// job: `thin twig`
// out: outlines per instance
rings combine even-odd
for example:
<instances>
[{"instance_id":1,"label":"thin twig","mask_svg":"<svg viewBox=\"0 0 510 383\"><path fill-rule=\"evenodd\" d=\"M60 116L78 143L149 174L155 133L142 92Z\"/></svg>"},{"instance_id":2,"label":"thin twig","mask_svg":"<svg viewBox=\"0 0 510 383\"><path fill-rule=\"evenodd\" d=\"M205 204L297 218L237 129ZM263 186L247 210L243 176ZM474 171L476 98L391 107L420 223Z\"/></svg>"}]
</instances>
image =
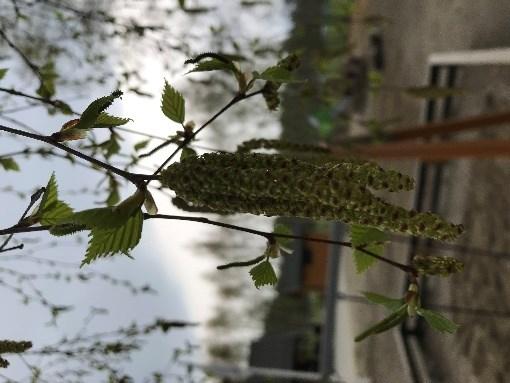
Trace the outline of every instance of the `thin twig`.
<instances>
[{"instance_id":1,"label":"thin twig","mask_svg":"<svg viewBox=\"0 0 510 383\"><path fill-rule=\"evenodd\" d=\"M143 180L158 178L150 175L133 173L123 170L76 150L66 146L54 140L49 136L44 136L27 132L2 125L0 125L0 130L17 135L19 135L50 144L51 145L76 156L109 171L122 177L136 185L137 185Z\"/></svg>"},{"instance_id":2,"label":"thin twig","mask_svg":"<svg viewBox=\"0 0 510 383\"><path fill-rule=\"evenodd\" d=\"M237 103L248 98L255 96L262 93L262 90L260 90L247 94L236 94L229 102L208 120L199 128L190 135L183 140L183 141L174 151L158 168L153 175L154 177L158 175L161 171L179 152L182 149L187 145L204 129L217 119L221 115L231 107ZM147 185L152 179L148 179L145 184Z\"/></svg>"}]
</instances>

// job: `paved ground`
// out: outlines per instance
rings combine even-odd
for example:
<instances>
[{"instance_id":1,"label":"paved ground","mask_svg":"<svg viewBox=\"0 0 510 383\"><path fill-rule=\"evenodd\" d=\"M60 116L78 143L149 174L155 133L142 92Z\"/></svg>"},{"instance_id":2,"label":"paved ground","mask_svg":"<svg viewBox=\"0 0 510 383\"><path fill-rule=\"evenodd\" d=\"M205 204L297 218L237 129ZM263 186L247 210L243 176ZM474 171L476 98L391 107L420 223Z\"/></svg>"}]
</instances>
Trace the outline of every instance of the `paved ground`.
<instances>
[{"instance_id":1,"label":"paved ground","mask_svg":"<svg viewBox=\"0 0 510 383\"><path fill-rule=\"evenodd\" d=\"M505 0L458 0L370 1L358 1L358 9L361 14L382 16L387 20L381 27L387 53L383 84L388 87L402 87L424 85L426 81L426 59L431 52L510 46L510 2ZM441 213L453 221L464 223L467 230L459 243L482 248L510 252L510 159L476 161L464 160L452 162L447 165L442 192ZM426 359L435 382L506 382L510 368L510 317L451 314L453 318L463 326L456 336L446 336L427 331L425 345ZM466 262L466 270L457 277L445 280L435 278L428 284L430 302L498 310L510 310L510 284L507 276L510 271L510 262L485 255L454 254ZM465 116L500 110L510 110L510 68L495 68L479 68L460 71L458 86L467 90L454 100L453 116ZM395 334L389 333L370 340L356 348L358 373L378 383L411 381L399 360L399 345ZM398 117L403 125L420 122L422 103L400 92L389 91L370 98L363 117L373 117L383 119ZM343 260L343 292L358 292L362 290L380 291L391 295L402 290L402 281L399 275L382 265L359 278L348 271L349 263ZM348 306L351 320L347 332L351 333L384 314L373 307L342 302L339 309L344 317ZM367 50L368 28L356 28L353 34L356 50L363 55ZM510 137L510 126L500 129L463 136ZM412 174L415 168L412 162L387 164ZM394 245L387 253L397 258L406 254L402 245ZM412 198L411 194L399 199L399 203L410 205Z\"/></svg>"}]
</instances>

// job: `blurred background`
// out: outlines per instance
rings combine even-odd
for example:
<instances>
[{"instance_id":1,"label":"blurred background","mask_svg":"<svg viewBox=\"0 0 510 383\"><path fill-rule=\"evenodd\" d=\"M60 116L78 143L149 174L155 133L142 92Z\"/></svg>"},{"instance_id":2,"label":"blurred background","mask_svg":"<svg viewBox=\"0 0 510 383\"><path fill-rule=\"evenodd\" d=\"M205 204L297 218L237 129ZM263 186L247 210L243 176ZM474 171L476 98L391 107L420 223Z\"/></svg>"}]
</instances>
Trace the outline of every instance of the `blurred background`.
<instances>
[{"instance_id":1,"label":"blurred background","mask_svg":"<svg viewBox=\"0 0 510 383\"><path fill-rule=\"evenodd\" d=\"M284 86L278 111L268 111L261 96L243 101L216 120L191 146L199 154L214 151L234 151L241 142L253 138L280 138L288 141L342 147L356 137L380 164L416 177L417 190L384 196L407 208L435 211L466 228L466 233L451 245L394 236L384 255L405 262L414 254L453 255L466 262L464 272L447 279L435 277L422 285L424 304L435 307L462 326L455 335L438 334L415 320L356 345L353 337L385 312L361 299L361 291L374 291L399 298L407 288L406 275L381 263L359 275L348 249L305 241L292 242L293 254L277 260L278 285L256 289L246 269L215 270L217 265L255 257L263 253L266 242L248 234L189 222L152 220L145 223L142 240L130 258L122 256L103 258L80 269L87 242L85 234L55 238L46 233L18 234L8 244L25 248L0 252L0 339L31 340L35 346L25 354L3 355L12 365L0 371L0 382L293 382L308 381L355 382L506 382L510 306L507 296L509 201L507 190L510 178L508 132L510 95L509 34L510 4L504 0L474 1L268 0L167 0L0 0L0 71L0 125L49 136L74 116L53 101L62 100L79 113L93 100L120 88L125 95L108 110L113 114L134 120L123 127L99 132L69 145L127 170L151 174L175 148L173 144L140 159L180 129L161 113L160 101L165 79L186 98L186 119L201 124L227 103L236 91L235 81L224 72L187 73L193 68L183 61L207 50L238 56L242 71L264 70L292 51L302 60L295 76L307 82ZM132 186L108 173L45 144L1 132L0 139L0 230L16 223L36 189L45 185L54 171L62 198L77 210L119 202L133 192ZM226 216L181 211L170 189L152 188L160 213L206 217L269 232L277 222L288 225L295 234L341 240L348 235L348 228L340 223L242 215ZM397 141L391 148L391 133L418 129L447 121L457 121L457 128L437 124L434 139L417 136L418 147ZM458 142L472 143L461 150ZM479 115L475 123L464 120ZM380 144L385 155L373 148Z\"/></svg>"}]
</instances>

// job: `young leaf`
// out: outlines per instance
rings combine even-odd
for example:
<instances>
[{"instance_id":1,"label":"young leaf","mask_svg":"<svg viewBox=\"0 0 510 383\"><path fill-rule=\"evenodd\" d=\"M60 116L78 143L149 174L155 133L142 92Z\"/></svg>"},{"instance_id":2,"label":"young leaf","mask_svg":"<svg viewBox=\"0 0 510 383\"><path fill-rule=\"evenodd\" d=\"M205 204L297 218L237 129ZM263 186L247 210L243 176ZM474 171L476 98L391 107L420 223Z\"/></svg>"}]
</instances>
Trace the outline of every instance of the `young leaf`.
<instances>
[{"instance_id":1,"label":"young leaf","mask_svg":"<svg viewBox=\"0 0 510 383\"><path fill-rule=\"evenodd\" d=\"M288 70L279 66L275 66L265 69L262 73L254 72L253 73L254 78L259 79L276 82L283 83L303 82L301 80L297 80L292 78L292 73Z\"/></svg>"},{"instance_id":2,"label":"young leaf","mask_svg":"<svg viewBox=\"0 0 510 383\"><path fill-rule=\"evenodd\" d=\"M382 305L388 309L393 312L398 310L404 303L403 299L399 299L391 298L378 294L370 292L363 292L363 294L371 303Z\"/></svg>"},{"instance_id":3,"label":"young leaf","mask_svg":"<svg viewBox=\"0 0 510 383\"><path fill-rule=\"evenodd\" d=\"M101 112L98 116L93 126L95 128L108 128L123 125L130 121L132 121L132 119L113 116L105 112Z\"/></svg>"},{"instance_id":4,"label":"young leaf","mask_svg":"<svg viewBox=\"0 0 510 383\"><path fill-rule=\"evenodd\" d=\"M0 81L3 78L8 70L8 68L0 68Z\"/></svg>"},{"instance_id":5,"label":"young leaf","mask_svg":"<svg viewBox=\"0 0 510 383\"><path fill-rule=\"evenodd\" d=\"M262 286L267 285L275 285L277 281L277 277L275 272L271 264L267 259L252 268L249 272L255 285L257 289Z\"/></svg>"},{"instance_id":6,"label":"young leaf","mask_svg":"<svg viewBox=\"0 0 510 383\"><path fill-rule=\"evenodd\" d=\"M85 258L82 262L81 266L88 264L100 257L121 253L128 255L130 250L137 246L140 240L143 226L143 214L140 208L136 212L119 226L115 228L105 229L95 228L90 231L90 238Z\"/></svg>"},{"instance_id":7,"label":"young leaf","mask_svg":"<svg viewBox=\"0 0 510 383\"><path fill-rule=\"evenodd\" d=\"M9 157L4 157L6 158L0 158L0 166L1 166L7 171L18 171L20 170L19 166L16 161Z\"/></svg>"},{"instance_id":8,"label":"young leaf","mask_svg":"<svg viewBox=\"0 0 510 383\"><path fill-rule=\"evenodd\" d=\"M165 85L162 97L161 108L164 114L170 119L178 123L183 123L185 118L185 101L182 95L176 90L165 81Z\"/></svg>"},{"instance_id":9,"label":"young leaf","mask_svg":"<svg viewBox=\"0 0 510 383\"><path fill-rule=\"evenodd\" d=\"M71 208L64 202L58 199L58 188L54 172L50 178L46 187L37 211L32 216L36 218L41 225L53 225L60 221L60 220L70 216L73 212Z\"/></svg>"},{"instance_id":10,"label":"young leaf","mask_svg":"<svg viewBox=\"0 0 510 383\"><path fill-rule=\"evenodd\" d=\"M407 316L407 306L408 305L404 304L396 311L391 314L387 317L382 320L355 337L355 342L363 341L362 340L369 336L381 333L386 331L398 325L404 321Z\"/></svg>"},{"instance_id":11,"label":"young leaf","mask_svg":"<svg viewBox=\"0 0 510 383\"><path fill-rule=\"evenodd\" d=\"M181 152L180 161L181 161L189 157L197 156L197 155L196 151L190 148L186 147L184 147Z\"/></svg>"},{"instance_id":12,"label":"young leaf","mask_svg":"<svg viewBox=\"0 0 510 383\"><path fill-rule=\"evenodd\" d=\"M430 326L436 330L443 333L447 333L454 334L460 326L440 314L440 313L422 308L417 309L417 314L423 317Z\"/></svg>"},{"instance_id":13,"label":"young leaf","mask_svg":"<svg viewBox=\"0 0 510 383\"><path fill-rule=\"evenodd\" d=\"M197 72L202 72L220 70L231 71L235 71L235 66L231 63L224 62L214 58L204 61L198 62L193 69L187 72L186 74Z\"/></svg>"},{"instance_id":14,"label":"young leaf","mask_svg":"<svg viewBox=\"0 0 510 383\"><path fill-rule=\"evenodd\" d=\"M115 99L122 96L122 92L118 90L113 92L109 96L105 96L95 100L88 106L82 114L77 125L73 128L87 130L93 128L96 122L100 116L107 108L111 106ZM109 119L106 117L101 117L104 119Z\"/></svg>"},{"instance_id":15,"label":"young leaf","mask_svg":"<svg viewBox=\"0 0 510 383\"><path fill-rule=\"evenodd\" d=\"M376 229L359 225L352 225L350 230L351 234L351 242L356 247L364 246L364 249L381 256L385 245L379 243L387 240L388 238L385 233ZM353 253L355 263L357 272L361 273L365 271L377 261L377 259L359 250L355 249Z\"/></svg>"},{"instance_id":16,"label":"young leaf","mask_svg":"<svg viewBox=\"0 0 510 383\"><path fill-rule=\"evenodd\" d=\"M139 210L145 199L145 193L137 190L134 194L126 199L116 206L90 209L77 212L61 220L56 224L66 224L83 225L89 229L99 229L110 230L122 226L133 214Z\"/></svg>"}]
</instances>

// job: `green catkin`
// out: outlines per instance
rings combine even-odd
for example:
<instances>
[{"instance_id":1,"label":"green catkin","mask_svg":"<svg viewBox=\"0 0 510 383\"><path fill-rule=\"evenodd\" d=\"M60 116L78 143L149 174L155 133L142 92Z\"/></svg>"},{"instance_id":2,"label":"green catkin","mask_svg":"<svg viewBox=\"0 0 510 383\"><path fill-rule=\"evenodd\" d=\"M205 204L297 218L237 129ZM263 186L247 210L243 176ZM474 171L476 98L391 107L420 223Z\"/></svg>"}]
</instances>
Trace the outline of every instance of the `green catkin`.
<instances>
[{"instance_id":1,"label":"green catkin","mask_svg":"<svg viewBox=\"0 0 510 383\"><path fill-rule=\"evenodd\" d=\"M424 256L416 255L413 259L413 266L417 269L419 273L427 275L437 275L445 277L463 270L464 264L456 259L452 257Z\"/></svg>"},{"instance_id":2,"label":"green catkin","mask_svg":"<svg viewBox=\"0 0 510 383\"><path fill-rule=\"evenodd\" d=\"M249 213L270 216L290 216L305 217L318 220L339 220L351 224L358 224L374 227L382 230L444 240L454 240L463 230L462 226L449 223L437 215L429 212L417 212L393 205L371 193L370 189L386 189L390 191L409 190L414 184L412 179L395 171L385 170L373 163L346 160L334 162L314 163L278 155L271 155L256 153L211 153L196 157L189 157L178 163L174 163L161 173L161 183L174 190L178 197L198 208L205 208L224 213Z\"/></svg>"},{"instance_id":3,"label":"green catkin","mask_svg":"<svg viewBox=\"0 0 510 383\"><path fill-rule=\"evenodd\" d=\"M0 354L11 353L22 353L32 347L32 343L29 341L18 341L4 340L0 340ZM5 359L0 356L0 368L6 368L9 366L9 362Z\"/></svg>"}]
</instances>

